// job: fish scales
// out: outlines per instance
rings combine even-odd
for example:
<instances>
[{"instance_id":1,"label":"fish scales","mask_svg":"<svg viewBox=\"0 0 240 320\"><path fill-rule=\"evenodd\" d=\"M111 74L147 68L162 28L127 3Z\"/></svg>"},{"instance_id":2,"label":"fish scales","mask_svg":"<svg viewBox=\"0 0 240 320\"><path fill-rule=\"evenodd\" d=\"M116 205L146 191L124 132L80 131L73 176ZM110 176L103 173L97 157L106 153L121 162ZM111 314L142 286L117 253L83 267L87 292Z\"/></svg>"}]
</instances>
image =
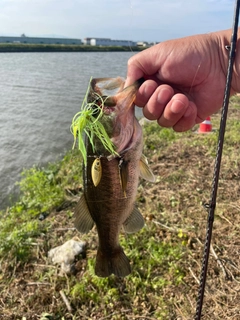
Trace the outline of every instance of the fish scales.
<instances>
[{"instance_id":1,"label":"fish scales","mask_svg":"<svg viewBox=\"0 0 240 320\"><path fill-rule=\"evenodd\" d=\"M109 155L98 140L99 139L95 138L95 148L94 152L88 137L86 135L87 159L87 164L83 169L84 192L75 210L75 226L81 232L87 232L96 224L99 240L99 245L96 260L95 273L99 276L106 277L112 274L122 277L127 275L131 272L130 263L119 243L119 234L122 227L129 233L137 231L143 227L144 221L140 213L135 206L135 202L139 178L141 171L141 162L145 169L145 178L153 179L153 175L147 164L146 160L141 161L143 142L142 130L134 114L134 102L135 95L140 83L138 82L122 91L124 82L118 79L99 79L101 90L97 87L98 83L98 79L93 79L90 95L92 99L94 91L102 95L109 91L106 88L110 83L111 90L118 87L120 91L111 97L110 107L102 106L104 113L103 117L99 120L104 124L111 138L115 145L118 155ZM96 157L100 161L101 169L101 178L97 185L93 182L92 169ZM105 88L103 83L105 80L107 84Z\"/></svg>"},{"instance_id":2,"label":"fish scales","mask_svg":"<svg viewBox=\"0 0 240 320\"><path fill-rule=\"evenodd\" d=\"M137 181L134 181L134 171L135 171L137 175L136 169L132 171L133 180L131 177L132 186L128 187L126 191L127 196L125 198L119 179L119 167L118 169L119 162L117 158L109 161L105 158L101 158L102 166L102 178L97 187L94 187L92 183L87 178L86 188L84 193L89 210L97 228L99 239L99 251L102 252L103 259L111 263L112 258L116 253L121 252L118 239L118 235L120 232L123 224L131 213L133 209L136 192L135 192ZM108 272L114 272L114 267L110 265L108 267L102 266L101 260L97 256L96 269L96 274L104 276L104 275L109 276ZM127 261L123 270L119 275L120 276L126 275L131 271ZM87 168L87 176L90 177L90 169L91 161L90 164Z\"/></svg>"}]
</instances>

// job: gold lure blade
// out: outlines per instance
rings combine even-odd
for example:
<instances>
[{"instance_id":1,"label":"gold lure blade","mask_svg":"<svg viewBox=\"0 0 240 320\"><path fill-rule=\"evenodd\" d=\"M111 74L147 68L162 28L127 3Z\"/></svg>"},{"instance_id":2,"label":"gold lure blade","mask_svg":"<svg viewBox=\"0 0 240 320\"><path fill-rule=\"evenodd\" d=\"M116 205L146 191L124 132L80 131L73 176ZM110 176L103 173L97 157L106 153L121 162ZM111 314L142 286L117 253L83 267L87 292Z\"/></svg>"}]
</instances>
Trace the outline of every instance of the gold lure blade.
<instances>
[{"instance_id":1,"label":"gold lure blade","mask_svg":"<svg viewBox=\"0 0 240 320\"><path fill-rule=\"evenodd\" d=\"M95 159L92 165L91 172L92 180L95 187L99 184L102 176L102 170L101 161L99 157Z\"/></svg>"}]
</instances>

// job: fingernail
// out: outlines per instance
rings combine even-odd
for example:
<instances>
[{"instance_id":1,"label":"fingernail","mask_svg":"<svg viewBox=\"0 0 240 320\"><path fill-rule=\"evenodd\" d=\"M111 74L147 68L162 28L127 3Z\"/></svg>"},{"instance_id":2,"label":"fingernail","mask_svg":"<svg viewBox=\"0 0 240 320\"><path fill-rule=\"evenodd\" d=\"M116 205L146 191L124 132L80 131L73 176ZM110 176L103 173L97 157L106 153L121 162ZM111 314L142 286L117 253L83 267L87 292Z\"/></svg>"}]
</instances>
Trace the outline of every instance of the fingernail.
<instances>
[{"instance_id":1,"label":"fingernail","mask_svg":"<svg viewBox=\"0 0 240 320\"><path fill-rule=\"evenodd\" d=\"M171 112L177 114L182 113L185 108L185 104L180 100L177 99L173 100L171 105L170 108Z\"/></svg>"}]
</instances>

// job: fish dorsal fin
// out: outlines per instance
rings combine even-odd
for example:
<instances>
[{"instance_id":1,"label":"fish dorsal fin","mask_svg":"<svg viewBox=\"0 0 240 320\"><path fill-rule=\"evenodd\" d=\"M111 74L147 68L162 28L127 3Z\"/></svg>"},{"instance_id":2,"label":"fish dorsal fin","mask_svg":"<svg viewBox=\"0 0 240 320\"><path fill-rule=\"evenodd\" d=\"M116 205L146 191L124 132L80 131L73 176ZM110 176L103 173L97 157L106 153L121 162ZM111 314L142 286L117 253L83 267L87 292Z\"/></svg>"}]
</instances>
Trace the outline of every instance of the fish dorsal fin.
<instances>
[{"instance_id":1,"label":"fish dorsal fin","mask_svg":"<svg viewBox=\"0 0 240 320\"><path fill-rule=\"evenodd\" d=\"M148 164L147 158L142 154L141 158L139 162L140 168L140 176L144 179L151 182L155 182L156 180L156 179L153 173Z\"/></svg>"},{"instance_id":2,"label":"fish dorsal fin","mask_svg":"<svg viewBox=\"0 0 240 320\"><path fill-rule=\"evenodd\" d=\"M124 161L124 159L120 159L119 163L119 167L120 179L121 184L124 195L126 198L126 192L128 180L128 161Z\"/></svg>"},{"instance_id":3,"label":"fish dorsal fin","mask_svg":"<svg viewBox=\"0 0 240 320\"><path fill-rule=\"evenodd\" d=\"M144 219L139 210L135 207L134 207L133 211L123 224L124 231L127 233L134 233L138 231L143 228L144 224Z\"/></svg>"},{"instance_id":4,"label":"fish dorsal fin","mask_svg":"<svg viewBox=\"0 0 240 320\"><path fill-rule=\"evenodd\" d=\"M87 233L91 230L94 225L94 222L90 214L84 195L82 195L79 201L76 206L74 214L75 221L74 222L75 227L79 232L83 233Z\"/></svg>"}]
</instances>

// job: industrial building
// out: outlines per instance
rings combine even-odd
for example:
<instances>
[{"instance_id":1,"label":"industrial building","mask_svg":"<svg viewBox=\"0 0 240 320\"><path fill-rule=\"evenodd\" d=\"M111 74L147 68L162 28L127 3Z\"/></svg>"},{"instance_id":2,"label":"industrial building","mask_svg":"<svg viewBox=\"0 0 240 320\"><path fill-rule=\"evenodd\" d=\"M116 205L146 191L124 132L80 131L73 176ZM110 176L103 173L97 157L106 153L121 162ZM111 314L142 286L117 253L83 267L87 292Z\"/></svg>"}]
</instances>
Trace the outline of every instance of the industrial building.
<instances>
[{"instance_id":1,"label":"industrial building","mask_svg":"<svg viewBox=\"0 0 240 320\"><path fill-rule=\"evenodd\" d=\"M81 45L82 43L83 42L79 39L61 38L54 38L34 37L28 37L23 34L22 36L18 37L4 36L0 36L0 43L14 43L33 44L55 44L74 45Z\"/></svg>"},{"instance_id":2,"label":"industrial building","mask_svg":"<svg viewBox=\"0 0 240 320\"><path fill-rule=\"evenodd\" d=\"M113 40L109 38L95 38L87 37L89 38L84 38L83 42L85 45L100 46L136 46L136 42L128 40Z\"/></svg>"},{"instance_id":3,"label":"industrial building","mask_svg":"<svg viewBox=\"0 0 240 320\"><path fill-rule=\"evenodd\" d=\"M29 37L24 35L26 34L22 34L22 35L18 37L10 36L0 36L0 43L5 43L28 44L52 44L75 45L80 45L85 44L83 45L100 46L119 46L132 47L137 46L144 47L149 46L149 42L137 42L129 40L113 40L109 38L104 38L88 37L83 39L83 42L81 39L63 38L58 38L36 37Z\"/></svg>"}]
</instances>

